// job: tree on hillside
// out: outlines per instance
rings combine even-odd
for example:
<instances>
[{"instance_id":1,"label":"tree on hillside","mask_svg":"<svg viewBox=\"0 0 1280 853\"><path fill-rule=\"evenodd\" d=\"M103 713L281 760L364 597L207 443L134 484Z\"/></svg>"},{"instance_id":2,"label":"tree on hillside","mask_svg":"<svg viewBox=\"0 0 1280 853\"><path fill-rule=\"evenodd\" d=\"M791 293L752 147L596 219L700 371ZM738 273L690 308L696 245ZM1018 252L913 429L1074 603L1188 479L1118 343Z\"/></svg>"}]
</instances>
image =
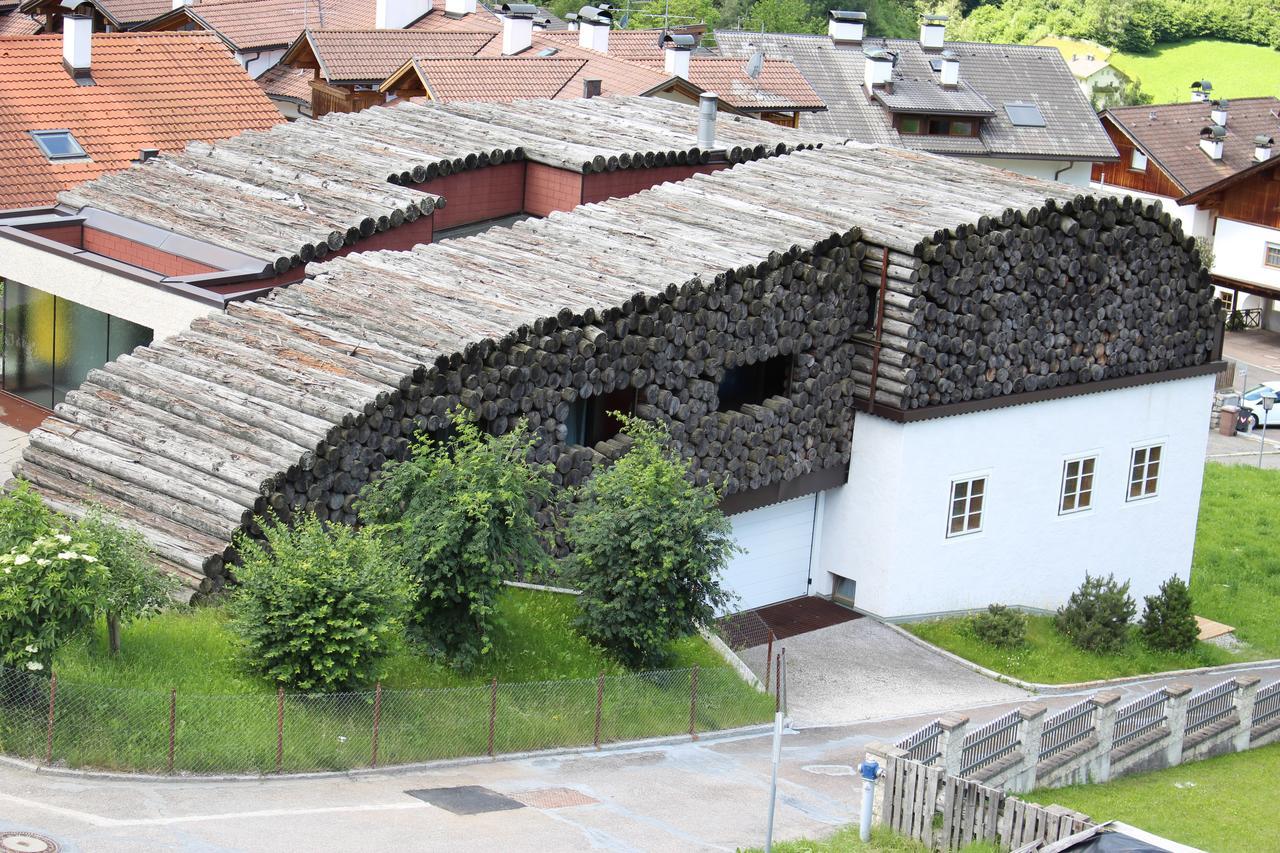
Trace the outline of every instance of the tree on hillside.
<instances>
[{"instance_id":1,"label":"tree on hillside","mask_svg":"<svg viewBox=\"0 0 1280 853\"><path fill-rule=\"evenodd\" d=\"M641 29L662 28L667 20L672 28L690 24L705 23L712 28L719 26L721 10L714 0L649 0L649 2L634 4L625 18L625 24L628 29ZM624 21L621 13L616 20L620 26Z\"/></svg>"},{"instance_id":2,"label":"tree on hillside","mask_svg":"<svg viewBox=\"0 0 1280 853\"><path fill-rule=\"evenodd\" d=\"M747 16L742 20L742 28L748 31L786 33L816 33L825 32L825 25L804 0L758 0L750 6Z\"/></svg>"}]
</instances>

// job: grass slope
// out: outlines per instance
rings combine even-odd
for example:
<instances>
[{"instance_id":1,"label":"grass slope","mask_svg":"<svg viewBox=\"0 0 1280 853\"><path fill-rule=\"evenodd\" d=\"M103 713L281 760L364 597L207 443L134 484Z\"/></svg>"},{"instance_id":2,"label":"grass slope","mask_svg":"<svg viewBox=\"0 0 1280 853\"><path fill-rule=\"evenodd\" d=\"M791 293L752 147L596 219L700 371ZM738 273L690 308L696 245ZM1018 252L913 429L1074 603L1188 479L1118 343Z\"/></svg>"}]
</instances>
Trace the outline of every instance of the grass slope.
<instances>
[{"instance_id":1,"label":"grass slope","mask_svg":"<svg viewBox=\"0 0 1280 853\"><path fill-rule=\"evenodd\" d=\"M1190 83L1201 78L1213 82L1215 95L1229 99L1280 95L1280 52L1265 47L1217 40L1202 39L1160 45L1149 54L1128 54L1117 51L1110 56L1110 63L1130 77L1139 81L1143 90L1153 98L1155 103L1183 102L1189 100Z\"/></svg>"},{"instance_id":2,"label":"grass slope","mask_svg":"<svg viewBox=\"0 0 1280 853\"><path fill-rule=\"evenodd\" d=\"M1280 743L1261 748L1183 765L1161 771L1127 777L1104 785L1085 785L1033 792L1027 798L1043 804L1057 803L1090 815L1095 821L1119 820L1176 841L1218 853L1255 853L1280 849L1275 822L1269 817L1280 797Z\"/></svg>"},{"instance_id":3,"label":"grass slope","mask_svg":"<svg viewBox=\"0 0 1280 853\"><path fill-rule=\"evenodd\" d=\"M1078 650L1053 630L1051 617L1033 617L1029 620L1027 645L1023 649L1005 650L986 645L966 633L963 619L946 619L905 626L916 635L989 668L1021 679L1050 683L1073 682L1227 663L1237 660L1280 657L1280 622L1275 615L1280 609L1280 540L1273 520L1280 517L1280 471L1210 463L1206 466L1191 579L1191 590L1197 614L1236 627L1237 637L1247 645L1244 651L1234 654L1204 643L1185 655L1152 652L1134 638L1124 653L1117 655L1096 655Z\"/></svg>"},{"instance_id":4,"label":"grass slope","mask_svg":"<svg viewBox=\"0 0 1280 853\"><path fill-rule=\"evenodd\" d=\"M686 638L672 647L674 673L631 675L573 631L573 598L512 588L501 598L494 653L474 672L459 673L403 645L395 650L387 664L378 716L380 765L485 754L490 735L491 678L499 679L493 740L495 752L592 744L599 673L606 674L600 729L602 742L689 732L692 665L699 666L695 725L704 731L764 721L772 715L773 699L752 689L699 637ZM74 766L159 771L167 766L170 690L177 690L174 770L197 772L268 771L276 769L277 688L248 672L222 610L212 608L168 613L124 628L120 658L107 657L103 631L61 650L54 660L58 682L54 757ZM281 763L285 770L343 769L368 765L372 759L374 695L367 691L336 697L287 697ZM0 749L14 755L43 757L48 688L24 701L0 702Z\"/></svg>"},{"instance_id":5,"label":"grass slope","mask_svg":"<svg viewBox=\"0 0 1280 853\"><path fill-rule=\"evenodd\" d=\"M870 842L864 844L859 840L858 826L849 826L824 839L819 840L807 839L777 842L772 845L773 853L930 853L931 848L913 840L896 834L882 827L873 829ZM975 843L962 848L962 853L994 853L1000 848L986 843ZM760 848L753 848L744 853L759 853Z\"/></svg>"}]
</instances>

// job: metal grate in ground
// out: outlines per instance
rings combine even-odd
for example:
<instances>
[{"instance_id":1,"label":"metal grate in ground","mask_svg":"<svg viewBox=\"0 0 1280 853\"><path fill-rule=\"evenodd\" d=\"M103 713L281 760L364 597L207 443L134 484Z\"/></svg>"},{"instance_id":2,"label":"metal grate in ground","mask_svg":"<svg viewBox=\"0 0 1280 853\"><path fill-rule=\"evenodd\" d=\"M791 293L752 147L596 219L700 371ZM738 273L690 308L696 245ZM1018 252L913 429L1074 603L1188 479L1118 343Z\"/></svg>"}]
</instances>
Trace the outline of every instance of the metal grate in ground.
<instances>
[{"instance_id":1,"label":"metal grate in ground","mask_svg":"<svg viewBox=\"0 0 1280 853\"><path fill-rule=\"evenodd\" d=\"M464 786L409 790L404 793L457 815L471 815L524 808L525 804L483 786L468 785Z\"/></svg>"},{"instance_id":2,"label":"metal grate in ground","mask_svg":"<svg viewBox=\"0 0 1280 853\"><path fill-rule=\"evenodd\" d=\"M549 787L524 791L514 792L512 796L527 806L540 809L557 809L575 806L596 804L600 801L571 788L559 787Z\"/></svg>"},{"instance_id":3,"label":"metal grate in ground","mask_svg":"<svg viewBox=\"0 0 1280 853\"><path fill-rule=\"evenodd\" d=\"M9 832L0 832L0 853L58 853L60 846L50 838L33 833L14 831Z\"/></svg>"},{"instance_id":4,"label":"metal grate in ground","mask_svg":"<svg viewBox=\"0 0 1280 853\"><path fill-rule=\"evenodd\" d=\"M754 613L772 630L776 639L784 639L861 618L862 614L820 597L807 596L756 609Z\"/></svg>"}]
</instances>

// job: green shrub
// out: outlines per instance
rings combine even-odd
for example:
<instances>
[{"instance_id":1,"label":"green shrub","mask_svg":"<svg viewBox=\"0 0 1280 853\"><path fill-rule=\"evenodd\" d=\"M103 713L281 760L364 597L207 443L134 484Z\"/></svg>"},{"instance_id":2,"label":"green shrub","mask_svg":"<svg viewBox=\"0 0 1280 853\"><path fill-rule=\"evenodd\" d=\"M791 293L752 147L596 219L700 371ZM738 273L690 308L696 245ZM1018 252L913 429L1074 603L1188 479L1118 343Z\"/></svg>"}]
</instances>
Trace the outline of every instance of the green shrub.
<instances>
[{"instance_id":1,"label":"green shrub","mask_svg":"<svg viewBox=\"0 0 1280 853\"><path fill-rule=\"evenodd\" d=\"M38 495L26 481L20 480L12 491L0 495L0 553L7 553L15 547L24 546L50 531L55 525L55 516L44 504Z\"/></svg>"},{"instance_id":2,"label":"green shrub","mask_svg":"<svg viewBox=\"0 0 1280 853\"><path fill-rule=\"evenodd\" d=\"M16 669L39 671L49 668L53 653L60 644L90 624L98 611L108 580L108 573L98 561L91 543L77 541L65 533L49 533L0 555L0 665Z\"/></svg>"},{"instance_id":3,"label":"green shrub","mask_svg":"<svg viewBox=\"0 0 1280 853\"><path fill-rule=\"evenodd\" d=\"M579 503L568 526L567 537L572 552L567 564L569 578L582 592L580 625L586 635L632 668L664 665L670 641L693 633L731 599L718 578L735 549L730 524L718 507L718 495L712 487L694 485L688 463L670 450L670 437L661 426L624 417L624 433L634 441L627 453L611 467L598 471L578 492Z\"/></svg>"},{"instance_id":4,"label":"green shrub","mask_svg":"<svg viewBox=\"0 0 1280 853\"><path fill-rule=\"evenodd\" d=\"M550 465L533 465L528 461L534 441L524 420L503 436L491 436L461 415L455 415L456 436L449 446L422 436L405 462L388 465L361 493L359 516L382 536L388 551L405 566L416 588L409 626L413 634L457 665L467 667L492 649L491 624L504 580L517 578L521 571L538 572L549 562L542 532L535 517L535 509L551 499Z\"/></svg>"},{"instance_id":5,"label":"green shrub","mask_svg":"<svg viewBox=\"0 0 1280 853\"><path fill-rule=\"evenodd\" d=\"M1175 575L1162 584L1158 595L1146 596L1144 611L1141 621L1140 633L1144 642L1152 649L1174 651L1188 651L1195 647L1199 633L1193 610L1193 605L1188 585Z\"/></svg>"},{"instance_id":6,"label":"green shrub","mask_svg":"<svg viewBox=\"0 0 1280 853\"><path fill-rule=\"evenodd\" d=\"M1086 579L1071 596L1067 604L1058 611L1055 622L1059 631L1078 647L1086 651L1110 653L1119 651L1127 641L1129 623L1136 611L1136 605L1128 594L1129 582L1119 584L1111 574L1105 578L1086 574Z\"/></svg>"},{"instance_id":7,"label":"green shrub","mask_svg":"<svg viewBox=\"0 0 1280 853\"><path fill-rule=\"evenodd\" d=\"M249 667L280 685L307 692L332 692L363 687L379 676L378 667L399 631L409 591L398 564L385 558L376 539L369 532L357 532L343 525L328 526L308 514L291 527L276 521L264 523L265 545L243 536L236 542L243 562L236 573L239 583L231 599L235 630L247 648Z\"/></svg>"},{"instance_id":8,"label":"green shrub","mask_svg":"<svg viewBox=\"0 0 1280 853\"><path fill-rule=\"evenodd\" d=\"M1012 648L1024 645L1026 639L1027 619L1025 614L1001 604L993 604L988 606L987 610L973 615L969 620L969 627L974 636L984 643L1003 648Z\"/></svg>"}]
</instances>

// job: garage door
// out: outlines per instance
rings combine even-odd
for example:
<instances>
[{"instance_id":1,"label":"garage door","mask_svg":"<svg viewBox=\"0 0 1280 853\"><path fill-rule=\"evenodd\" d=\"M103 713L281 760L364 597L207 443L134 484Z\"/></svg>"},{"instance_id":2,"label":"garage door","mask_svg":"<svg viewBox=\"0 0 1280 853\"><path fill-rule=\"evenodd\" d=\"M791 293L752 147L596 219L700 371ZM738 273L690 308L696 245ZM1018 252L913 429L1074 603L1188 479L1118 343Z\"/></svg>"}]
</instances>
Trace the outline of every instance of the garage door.
<instances>
[{"instance_id":1,"label":"garage door","mask_svg":"<svg viewBox=\"0 0 1280 853\"><path fill-rule=\"evenodd\" d=\"M730 518L737 543L745 552L735 556L726 570L725 583L739 598L734 610L746 610L807 594L816 495L810 495L735 515Z\"/></svg>"}]
</instances>

